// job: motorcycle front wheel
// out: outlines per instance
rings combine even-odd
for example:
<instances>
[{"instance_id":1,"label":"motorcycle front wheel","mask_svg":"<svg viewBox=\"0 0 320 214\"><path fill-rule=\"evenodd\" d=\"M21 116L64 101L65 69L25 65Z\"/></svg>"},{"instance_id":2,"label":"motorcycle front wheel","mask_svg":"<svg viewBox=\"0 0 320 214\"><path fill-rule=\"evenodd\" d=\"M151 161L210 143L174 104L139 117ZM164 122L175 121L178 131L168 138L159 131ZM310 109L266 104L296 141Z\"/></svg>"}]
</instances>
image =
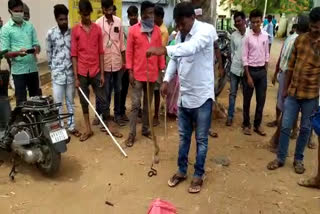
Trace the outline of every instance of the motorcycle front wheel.
<instances>
[{"instance_id":1,"label":"motorcycle front wheel","mask_svg":"<svg viewBox=\"0 0 320 214\"><path fill-rule=\"evenodd\" d=\"M44 157L43 158L44 160L40 163L37 164L37 166L44 175L51 177L55 175L58 171L60 167L61 158L61 154L56 151L54 147L49 140L45 139L44 141L43 139L43 144L41 145L41 149L43 153Z\"/></svg>"}]
</instances>

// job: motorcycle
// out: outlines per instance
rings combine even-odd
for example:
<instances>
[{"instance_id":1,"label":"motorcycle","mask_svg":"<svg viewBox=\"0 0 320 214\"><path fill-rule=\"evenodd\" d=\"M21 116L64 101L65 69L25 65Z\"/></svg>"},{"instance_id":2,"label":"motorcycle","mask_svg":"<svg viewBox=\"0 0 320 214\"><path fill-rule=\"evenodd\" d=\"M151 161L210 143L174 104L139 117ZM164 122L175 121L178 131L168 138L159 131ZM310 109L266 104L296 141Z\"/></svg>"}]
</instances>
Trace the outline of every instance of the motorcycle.
<instances>
[{"instance_id":1,"label":"motorcycle","mask_svg":"<svg viewBox=\"0 0 320 214\"><path fill-rule=\"evenodd\" d=\"M25 162L29 164L35 164L43 174L50 176L54 176L59 170L61 159L61 154L67 151L67 145L70 141L70 138L65 128L61 127L61 120L73 116L69 114L59 114L58 108L62 105L54 103L52 97L33 97L28 100L11 111L10 103L8 98L6 97L0 99L0 110L1 114L0 119L0 149L4 150L8 152L14 153L13 166L9 176L14 179L16 163L16 158L19 157Z\"/></svg>"},{"instance_id":2,"label":"motorcycle","mask_svg":"<svg viewBox=\"0 0 320 214\"><path fill-rule=\"evenodd\" d=\"M231 43L230 35L231 35L229 31L217 31L218 37L218 42L219 48L221 52L222 59L224 70L225 71L223 76L216 78L215 89L215 96L218 97L223 90L226 84L230 78L231 60L231 46L230 41Z\"/></svg>"}]
</instances>

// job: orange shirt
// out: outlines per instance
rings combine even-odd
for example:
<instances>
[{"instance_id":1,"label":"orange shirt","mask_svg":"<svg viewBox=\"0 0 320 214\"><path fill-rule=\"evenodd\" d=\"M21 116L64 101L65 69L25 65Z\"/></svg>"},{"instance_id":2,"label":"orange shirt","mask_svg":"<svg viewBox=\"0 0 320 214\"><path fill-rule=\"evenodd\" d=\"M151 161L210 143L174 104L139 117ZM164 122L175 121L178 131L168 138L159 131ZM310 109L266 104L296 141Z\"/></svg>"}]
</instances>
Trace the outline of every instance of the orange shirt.
<instances>
[{"instance_id":1,"label":"orange shirt","mask_svg":"<svg viewBox=\"0 0 320 214\"><path fill-rule=\"evenodd\" d=\"M108 72L113 72L121 70L123 66L124 62L122 62L122 54L125 50L124 38L123 29L122 23L120 18L113 16L113 23L112 21L110 25L107 20L107 19L104 15L96 21L96 25L97 24L101 27L102 31L103 38L104 56L104 70Z\"/></svg>"},{"instance_id":2,"label":"orange shirt","mask_svg":"<svg viewBox=\"0 0 320 214\"><path fill-rule=\"evenodd\" d=\"M147 50L151 47L162 47L162 41L161 34L160 30L158 26L154 26L151 36L150 43L148 38L148 34L141 32L141 24L139 23L129 28L129 34L127 43L126 58L126 65L127 69L132 70L134 78L139 81L146 82L147 80L147 68L149 73L149 81L154 82L158 79L158 75L159 71L165 69L165 56L153 56L147 59L146 54Z\"/></svg>"}]
</instances>

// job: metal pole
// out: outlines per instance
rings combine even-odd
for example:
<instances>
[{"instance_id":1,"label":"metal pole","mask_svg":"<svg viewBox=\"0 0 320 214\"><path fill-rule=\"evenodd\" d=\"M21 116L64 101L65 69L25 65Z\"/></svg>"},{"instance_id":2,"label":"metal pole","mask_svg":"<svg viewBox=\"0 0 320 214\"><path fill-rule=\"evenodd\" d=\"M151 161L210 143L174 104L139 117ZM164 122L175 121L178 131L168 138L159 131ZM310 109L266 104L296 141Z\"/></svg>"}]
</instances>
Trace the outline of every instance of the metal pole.
<instances>
[{"instance_id":1,"label":"metal pole","mask_svg":"<svg viewBox=\"0 0 320 214\"><path fill-rule=\"evenodd\" d=\"M81 88L82 87L79 87L79 91L80 91L82 95L85 99L91 108L94 112L97 117L108 133L111 137L113 141L117 146L125 157L128 157L124 150L122 148L116 140L104 122L100 116L96 111L94 107L86 96Z\"/></svg>"}]
</instances>

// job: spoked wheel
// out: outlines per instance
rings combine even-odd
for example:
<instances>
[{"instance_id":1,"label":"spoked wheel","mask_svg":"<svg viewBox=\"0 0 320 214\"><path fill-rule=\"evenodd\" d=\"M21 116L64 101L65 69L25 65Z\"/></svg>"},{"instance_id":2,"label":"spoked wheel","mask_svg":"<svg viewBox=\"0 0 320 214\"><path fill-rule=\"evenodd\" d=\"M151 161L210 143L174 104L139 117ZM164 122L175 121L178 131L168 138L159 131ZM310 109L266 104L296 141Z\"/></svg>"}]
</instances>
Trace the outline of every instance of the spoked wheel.
<instances>
[{"instance_id":1,"label":"spoked wheel","mask_svg":"<svg viewBox=\"0 0 320 214\"><path fill-rule=\"evenodd\" d=\"M37 164L38 167L42 173L46 175L51 177L55 175L58 171L60 166L61 158L61 154L55 151L54 147L48 140L44 140L46 141L41 145L41 149L43 153L44 157L42 162Z\"/></svg>"}]
</instances>

